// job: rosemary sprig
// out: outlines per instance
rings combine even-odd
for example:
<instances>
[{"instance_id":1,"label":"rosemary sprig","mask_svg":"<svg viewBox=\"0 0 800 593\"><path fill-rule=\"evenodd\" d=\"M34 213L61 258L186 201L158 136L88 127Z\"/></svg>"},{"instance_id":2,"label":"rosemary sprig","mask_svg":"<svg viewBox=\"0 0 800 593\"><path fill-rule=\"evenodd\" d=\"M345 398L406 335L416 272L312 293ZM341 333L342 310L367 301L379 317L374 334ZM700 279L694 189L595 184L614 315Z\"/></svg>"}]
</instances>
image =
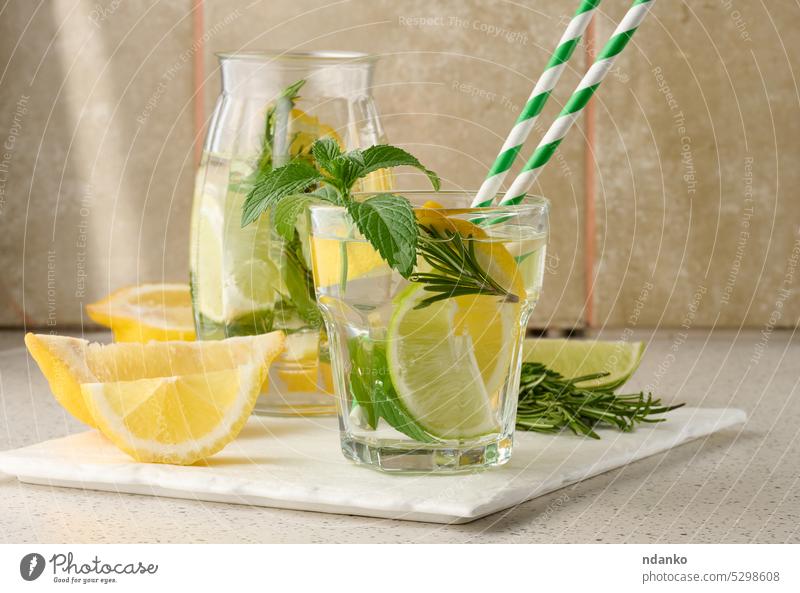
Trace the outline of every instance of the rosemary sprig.
<instances>
[{"instance_id":1,"label":"rosemary sprig","mask_svg":"<svg viewBox=\"0 0 800 593\"><path fill-rule=\"evenodd\" d=\"M304 78L283 89L275 101L268 107L265 120L264 138L262 144L262 152L260 156L256 173L269 171L276 167L281 166L289 160L288 148L291 143L288 132L290 113L299 98L299 92L306 82Z\"/></svg>"},{"instance_id":2,"label":"rosemary sprig","mask_svg":"<svg viewBox=\"0 0 800 593\"><path fill-rule=\"evenodd\" d=\"M577 435L585 435L597 439L601 437L593 430L599 426L614 426L624 432L631 432L638 423L651 423L664 422L666 418L653 418L653 416L665 413L685 405L679 404L670 406L662 405L661 400L643 392L632 394L616 395L611 388L582 388L577 384L608 375L608 373L596 373L569 379L539 363L527 362L522 364L519 396L519 403L516 422L519 429L548 433L556 433L567 427Z\"/></svg>"},{"instance_id":3,"label":"rosemary sprig","mask_svg":"<svg viewBox=\"0 0 800 593\"><path fill-rule=\"evenodd\" d=\"M463 237L459 233L447 231L440 232L433 228L425 225L419 225L420 231L417 246L417 253L432 267L430 272L414 272L409 276L409 280L423 284L424 290L435 293L419 302L415 308L423 308L441 300L457 296L478 294L504 297L506 302L514 303L519 302L519 296L509 292L492 278L477 259L475 251L475 242L471 236Z\"/></svg>"}]
</instances>

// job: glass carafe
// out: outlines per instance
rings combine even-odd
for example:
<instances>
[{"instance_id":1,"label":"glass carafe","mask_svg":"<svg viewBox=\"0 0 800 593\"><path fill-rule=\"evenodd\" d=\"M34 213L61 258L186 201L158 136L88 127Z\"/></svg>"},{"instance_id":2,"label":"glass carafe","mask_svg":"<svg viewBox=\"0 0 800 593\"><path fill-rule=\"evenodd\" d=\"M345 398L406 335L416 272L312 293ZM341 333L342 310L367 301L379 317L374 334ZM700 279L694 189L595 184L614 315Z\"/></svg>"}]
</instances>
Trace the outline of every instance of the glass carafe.
<instances>
[{"instance_id":1,"label":"glass carafe","mask_svg":"<svg viewBox=\"0 0 800 593\"><path fill-rule=\"evenodd\" d=\"M281 239L273 230L266 214L254 224L241 228L241 208L259 172L285 164L292 159L308 159L312 143L320 137L334 138L345 151L386 142L370 90L374 60L368 55L345 52L286 53L278 52L219 53L223 88L209 125L196 181L191 234L191 287L197 339L215 339L283 330L287 335L285 352L273 365L255 410L259 413L284 415L336 413L323 324L314 298L306 222L300 220L293 241ZM392 180L382 171L364 180L364 191L388 190Z\"/></svg>"}]
</instances>

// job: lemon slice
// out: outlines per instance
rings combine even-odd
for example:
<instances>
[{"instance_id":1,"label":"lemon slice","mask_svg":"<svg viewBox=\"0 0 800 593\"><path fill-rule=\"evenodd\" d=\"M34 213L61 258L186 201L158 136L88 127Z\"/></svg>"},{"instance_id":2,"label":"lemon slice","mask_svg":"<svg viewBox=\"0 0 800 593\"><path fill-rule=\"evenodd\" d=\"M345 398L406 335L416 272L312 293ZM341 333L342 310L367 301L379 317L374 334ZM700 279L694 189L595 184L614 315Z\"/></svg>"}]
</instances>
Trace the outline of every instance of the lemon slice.
<instances>
[{"instance_id":1,"label":"lemon slice","mask_svg":"<svg viewBox=\"0 0 800 593\"><path fill-rule=\"evenodd\" d=\"M232 272L225 280L223 284L223 299L225 311L225 320L229 322L235 320L252 317L254 313L264 312L271 313L275 302L282 291L285 292L279 269L271 260L256 258L244 261L236 261L232 267Z\"/></svg>"},{"instance_id":2,"label":"lemon slice","mask_svg":"<svg viewBox=\"0 0 800 593\"><path fill-rule=\"evenodd\" d=\"M347 265L347 282L366 277L371 274L387 274L387 268L384 261L372 245L365 241L357 241L343 242L339 239L311 236L311 257L315 286L322 288L340 283L340 271L343 266L342 250L346 259Z\"/></svg>"},{"instance_id":3,"label":"lemon slice","mask_svg":"<svg viewBox=\"0 0 800 593\"><path fill-rule=\"evenodd\" d=\"M191 277L197 313L203 317L216 323L224 323L224 311L222 287L224 272L223 244L225 221L225 196L222 190L209 183L203 184L198 179L198 186L203 188L205 195L195 197L192 214L191 237L192 250Z\"/></svg>"},{"instance_id":4,"label":"lemon slice","mask_svg":"<svg viewBox=\"0 0 800 593\"><path fill-rule=\"evenodd\" d=\"M94 427L96 423L84 403L80 387L81 383L95 381L96 377L87 363L87 351L88 341L82 339L28 333L25 337L25 344L48 382L53 395L62 407L74 417L85 424Z\"/></svg>"},{"instance_id":5,"label":"lemon slice","mask_svg":"<svg viewBox=\"0 0 800 593\"><path fill-rule=\"evenodd\" d=\"M86 306L88 316L97 323L113 330L115 340L122 342L142 342L152 340L195 340L195 335L190 292L188 284L145 284L117 290L104 299Z\"/></svg>"},{"instance_id":6,"label":"lemon slice","mask_svg":"<svg viewBox=\"0 0 800 593\"><path fill-rule=\"evenodd\" d=\"M465 220L448 216L436 210L417 210L418 222L439 232L459 233L463 237L473 237L479 240L474 242L476 258L486 272L508 291L518 297L518 302L499 305L497 298L480 295L465 295L453 299L457 305L454 317L455 332L470 335L474 348L474 355L488 392L495 398L499 397L499 391L503 386L514 351L511 346L516 343L523 328L519 327L520 308L526 297L526 290L522 275L513 256L509 252L505 245L498 241L490 241L485 230ZM426 208L439 206L434 202L428 202Z\"/></svg>"},{"instance_id":7,"label":"lemon slice","mask_svg":"<svg viewBox=\"0 0 800 593\"><path fill-rule=\"evenodd\" d=\"M291 393L304 392L316 392L319 388L319 363L318 356L320 335L318 331L302 331L286 335L284 351L280 358L280 365L277 371L277 375L284 383L287 391Z\"/></svg>"},{"instance_id":8,"label":"lemon slice","mask_svg":"<svg viewBox=\"0 0 800 593\"><path fill-rule=\"evenodd\" d=\"M281 247L274 242L271 225L267 215L243 229L240 225L242 206L247 196L240 183L226 183L224 190L206 183L206 194L199 199L194 213L192 241L196 248L192 266L192 276L196 310L205 319L219 325L231 325L241 318L245 320L272 314L275 303L286 291L277 265L273 261ZM231 164L231 179L241 179L248 170L234 170Z\"/></svg>"},{"instance_id":9,"label":"lemon slice","mask_svg":"<svg viewBox=\"0 0 800 593\"><path fill-rule=\"evenodd\" d=\"M26 346L45 376L56 399L67 411L79 420L91 426L97 426L98 422L84 399L81 386L87 384L103 384L133 382L145 379L170 380L191 375L200 376L221 371L230 371L245 366L256 367L256 371L266 373L266 368L283 347L283 334L279 332L269 334L232 338L216 341L194 342L171 341L140 343L119 343L103 345L72 337L32 334L27 334L25 340ZM157 418L153 418L154 424L161 421Z\"/></svg>"},{"instance_id":10,"label":"lemon slice","mask_svg":"<svg viewBox=\"0 0 800 593\"><path fill-rule=\"evenodd\" d=\"M330 138L336 141L342 149L345 145L338 133L330 126L321 122L318 118L309 114L298 108L291 109L291 118L289 124L292 139L289 148L290 157L304 156L310 154L313 143L320 138Z\"/></svg>"}]
</instances>

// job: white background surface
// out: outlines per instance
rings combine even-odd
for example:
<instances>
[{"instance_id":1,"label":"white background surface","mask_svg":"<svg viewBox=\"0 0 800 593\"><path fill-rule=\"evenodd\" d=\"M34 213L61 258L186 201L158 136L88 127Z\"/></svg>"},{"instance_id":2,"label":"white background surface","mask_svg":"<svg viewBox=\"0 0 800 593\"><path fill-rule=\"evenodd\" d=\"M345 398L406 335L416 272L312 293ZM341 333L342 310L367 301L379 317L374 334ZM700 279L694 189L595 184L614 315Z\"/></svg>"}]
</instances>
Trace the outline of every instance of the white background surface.
<instances>
[{"instance_id":1,"label":"white background surface","mask_svg":"<svg viewBox=\"0 0 800 593\"><path fill-rule=\"evenodd\" d=\"M797 455L800 404L797 362L800 358L800 341L788 332L774 332L758 364L751 364L754 350L761 340L760 332L692 333L674 352L679 334L662 331L651 333L639 332L633 337L649 342L647 355L629 387L639 389L651 382L666 400L710 407L741 407L750 417L744 428L725 431L602 475L469 524L450 526L108 493L24 485L11 478L0 479L0 542L344 542L503 543L630 542L634 543L721 542L800 542L800 483ZM21 332L0 333L0 347L16 349L0 355L0 448L9 449L84 430L55 403L35 365L18 348L22 342ZM619 339L619 333L610 330L602 338Z\"/></svg>"},{"instance_id":2,"label":"white background surface","mask_svg":"<svg viewBox=\"0 0 800 593\"><path fill-rule=\"evenodd\" d=\"M388 475L349 463L339 452L338 422L336 418L286 418L252 417L234 442L199 466L185 466L136 463L95 430L0 453L0 471L20 477L21 482L148 495L161 495L198 500L247 504L280 508L441 523L463 523L495 513L601 473L709 434L744 423L745 415L740 409L681 408L672 412L667 422L642 426L632 434L600 429L601 440L576 437L568 433L553 435L518 432L511 461L497 469L458 475Z\"/></svg>"}]
</instances>

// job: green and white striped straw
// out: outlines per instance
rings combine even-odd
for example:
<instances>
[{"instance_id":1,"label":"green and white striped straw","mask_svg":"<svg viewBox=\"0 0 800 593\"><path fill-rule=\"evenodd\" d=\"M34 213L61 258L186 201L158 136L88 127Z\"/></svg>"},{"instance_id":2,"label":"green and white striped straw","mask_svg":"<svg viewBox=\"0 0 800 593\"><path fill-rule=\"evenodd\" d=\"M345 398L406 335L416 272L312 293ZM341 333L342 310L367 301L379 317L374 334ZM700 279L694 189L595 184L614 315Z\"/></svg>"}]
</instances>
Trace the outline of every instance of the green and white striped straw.
<instances>
[{"instance_id":1,"label":"green and white striped straw","mask_svg":"<svg viewBox=\"0 0 800 593\"><path fill-rule=\"evenodd\" d=\"M537 82L524 108L504 143L487 176L472 203L473 207L485 207L491 205L518 153L527 139L538 117L573 53L593 16L595 11L601 0L582 0L581 4L565 30L543 73Z\"/></svg>"},{"instance_id":2,"label":"green and white striped straw","mask_svg":"<svg viewBox=\"0 0 800 593\"><path fill-rule=\"evenodd\" d=\"M513 205L519 203L533 184L544 166L552 156L602 81L613 66L616 58L623 50L656 0L635 0L607 43L603 48L557 118L548 130L533 154L502 199L499 205Z\"/></svg>"}]
</instances>

